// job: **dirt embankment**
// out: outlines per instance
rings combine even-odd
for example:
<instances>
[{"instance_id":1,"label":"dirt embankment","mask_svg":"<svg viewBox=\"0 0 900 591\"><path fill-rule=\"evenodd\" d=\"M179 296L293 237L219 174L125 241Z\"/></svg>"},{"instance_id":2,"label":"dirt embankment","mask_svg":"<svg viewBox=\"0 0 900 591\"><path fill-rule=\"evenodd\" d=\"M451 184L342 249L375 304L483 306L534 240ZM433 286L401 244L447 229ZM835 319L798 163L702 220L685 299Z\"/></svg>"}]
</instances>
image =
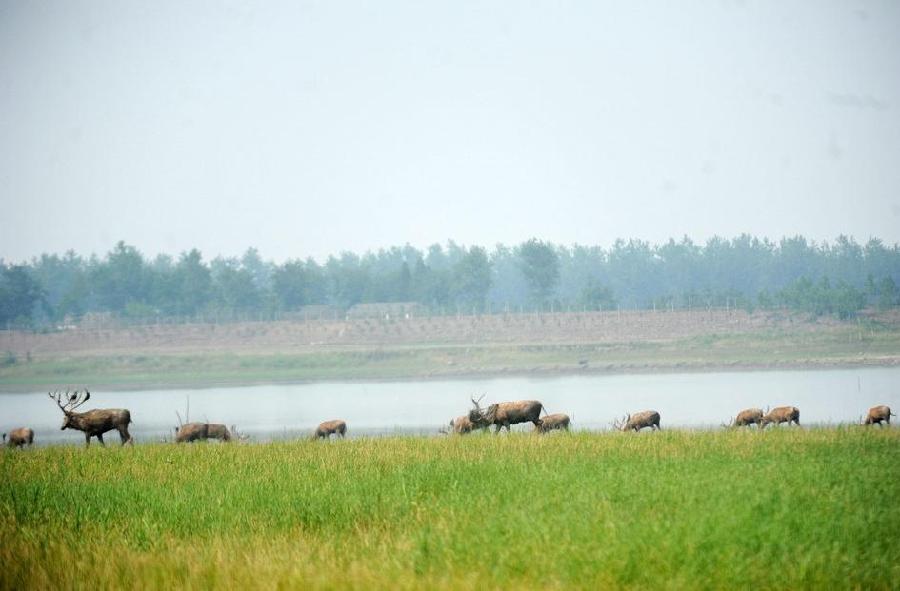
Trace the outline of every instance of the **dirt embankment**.
<instances>
[{"instance_id":1,"label":"dirt embankment","mask_svg":"<svg viewBox=\"0 0 900 591\"><path fill-rule=\"evenodd\" d=\"M75 327L50 333L0 332L0 352L8 351L20 358L43 358L72 355L139 353L227 352L242 353L287 352L306 352L328 348L353 348L503 344L515 345L567 343L627 344L675 342L707 335L753 335L784 329L796 334L846 331L850 325L831 319L819 319L814 323L799 315L759 312L751 314L734 310L698 310L667 312L639 311L473 316L444 316L378 319L287 321L249 323L112 326L97 328ZM900 329L900 313L878 315L876 320L894 330Z\"/></svg>"}]
</instances>

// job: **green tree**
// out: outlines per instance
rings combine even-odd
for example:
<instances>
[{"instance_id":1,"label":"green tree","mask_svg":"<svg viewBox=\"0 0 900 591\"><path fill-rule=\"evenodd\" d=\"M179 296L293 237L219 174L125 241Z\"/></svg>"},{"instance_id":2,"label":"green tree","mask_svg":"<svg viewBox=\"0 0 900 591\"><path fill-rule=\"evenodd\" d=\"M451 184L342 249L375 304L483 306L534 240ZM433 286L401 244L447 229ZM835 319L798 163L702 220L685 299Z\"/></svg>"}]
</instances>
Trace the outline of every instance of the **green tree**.
<instances>
[{"instance_id":1,"label":"green tree","mask_svg":"<svg viewBox=\"0 0 900 591\"><path fill-rule=\"evenodd\" d=\"M596 282L592 279L582 292L580 299L580 304L590 310L609 310L616 307L617 301L611 289Z\"/></svg>"},{"instance_id":2,"label":"green tree","mask_svg":"<svg viewBox=\"0 0 900 591\"><path fill-rule=\"evenodd\" d=\"M0 323L7 325L13 323L26 326L31 325L36 306L41 302L44 296L44 291L35 279L30 276L28 267L21 265L15 265L4 267L0 279Z\"/></svg>"},{"instance_id":3,"label":"green tree","mask_svg":"<svg viewBox=\"0 0 900 591\"><path fill-rule=\"evenodd\" d=\"M898 305L900 302L900 298L898 298L898 288L892 277L887 276L880 281L877 288L878 300L878 307L883 310Z\"/></svg>"},{"instance_id":4,"label":"green tree","mask_svg":"<svg viewBox=\"0 0 900 591\"><path fill-rule=\"evenodd\" d=\"M177 314L194 315L204 310L212 298L212 282L210 269L203 263L201 252L195 248L187 253L183 253L174 268L174 282L176 293L175 304L173 308Z\"/></svg>"},{"instance_id":5,"label":"green tree","mask_svg":"<svg viewBox=\"0 0 900 591\"><path fill-rule=\"evenodd\" d=\"M142 255L135 247L127 245L120 240L102 263L95 261L90 272L91 278L91 286L96 297L100 309L116 312L122 312L130 302L139 303L145 303L148 298L148 272Z\"/></svg>"},{"instance_id":6,"label":"green tree","mask_svg":"<svg viewBox=\"0 0 900 591\"><path fill-rule=\"evenodd\" d=\"M310 280L304 262L299 260L288 260L281 266L276 268L272 276L273 291L282 309L294 311L310 303Z\"/></svg>"},{"instance_id":7,"label":"green tree","mask_svg":"<svg viewBox=\"0 0 900 591\"><path fill-rule=\"evenodd\" d=\"M262 295L255 282L252 272L243 266L235 259L217 259L213 264L211 270L216 301L220 307L228 311L243 312L249 312L260 308Z\"/></svg>"},{"instance_id":8,"label":"green tree","mask_svg":"<svg viewBox=\"0 0 900 591\"><path fill-rule=\"evenodd\" d=\"M550 300L559 279L560 274L558 257L552 246L533 238L519 246L518 253L522 272L528 285L530 298L534 303L543 304Z\"/></svg>"},{"instance_id":9,"label":"green tree","mask_svg":"<svg viewBox=\"0 0 900 591\"><path fill-rule=\"evenodd\" d=\"M456 301L467 307L474 307L480 310L484 309L488 292L491 286L491 265L484 247L472 246L453 267L453 289Z\"/></svg>"}]
</instances>

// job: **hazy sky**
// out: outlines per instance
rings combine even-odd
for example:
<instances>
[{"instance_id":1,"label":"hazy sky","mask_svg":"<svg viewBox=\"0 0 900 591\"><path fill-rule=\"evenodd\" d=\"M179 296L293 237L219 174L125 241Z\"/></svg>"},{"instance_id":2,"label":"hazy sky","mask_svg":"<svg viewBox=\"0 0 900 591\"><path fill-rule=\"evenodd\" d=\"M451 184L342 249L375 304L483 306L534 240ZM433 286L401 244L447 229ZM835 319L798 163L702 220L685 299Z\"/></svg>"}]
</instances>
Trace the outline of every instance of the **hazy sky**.
<instances>
[{"instance_id":1,"label":"hazy sky","mask_svg":"<svg viewBox=\"0 0 900 591\"><path fill-rule=\"evenodd\" d=\"M120 238L151 256L199 247L206 257L241 254L250 245L274 261L410 243L419 247L449 239L466 244L518 243L533 236L560 243L610 244L617 236L657 241L686 234L698 241L745 232L774 238L800 233L819 241L843 234L900 243L900 2L841 1L701 2L387 2L270 2L0 0L0 259L21 260L43 252L107 253Z\"/></svg>"}]
</instances>

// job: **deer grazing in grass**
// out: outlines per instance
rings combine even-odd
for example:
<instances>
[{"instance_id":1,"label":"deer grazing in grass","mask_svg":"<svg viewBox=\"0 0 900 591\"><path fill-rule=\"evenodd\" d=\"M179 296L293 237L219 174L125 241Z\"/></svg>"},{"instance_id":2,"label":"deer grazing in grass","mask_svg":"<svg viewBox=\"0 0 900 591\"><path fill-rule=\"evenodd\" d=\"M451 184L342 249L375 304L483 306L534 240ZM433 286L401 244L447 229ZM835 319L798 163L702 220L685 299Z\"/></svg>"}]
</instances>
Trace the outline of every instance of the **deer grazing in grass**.
<instances>
[{"instance_id":1,"label":"deer grazing in grass","mask_svg":"<svg viewBox=\"0 0 900 591\"><path fill-rule=\"evenodd\" d=\"M613 426L616 430L625 431L632 431L637 432L644 428L649 427L653 430L661 430L660 423L660 415L657 411L651 410L647 410L632 414L627 414L621 420L613 421Z\"/></svg>"},{"instance_id":2,"label":"deer grazing in grass","mask_svg":"<svg viewBox=\"0 0 900 591\"><path fill-rule=\"evenodd\" d=\"M176 443L192 442L200 440L216 439L225 442L229 442L236 438L236 426L233 425L231 431L223 424L199 423L187 423L176 428Z\"/></svg>"},{"instance_id":3,"label":"deer grazing in grass","mask_svg":"<svg viewBox=\"0 0 900 591\"><path fill-rule=\"evenodd\" d=\"M533 400L510 402L489 405L487 409L481 409L479 403L484 396L476 401L473 396L471 400L474 407L469 413L468 418L476 428L496 426L495 433L499 433L504 426L509 433L511 424L531 422L538 428L542 426L541 412L547 413L541 402Z\"/></svg>"},{"instance_id":4,"label":"deer grazing in grass","mask_svg":"<svg viewBox=\"0 0 900 591\"><path fill-rule=\"evenodd\" d=\"M762 410L758 408L749 408L741 411L731 422L732 423L722 426L729 427L736 427L749 426L755 424L759 427L761 427L764 414Z\"/></svg>"},{"instance_id":5,"label":"deer grazing in grass","mask_svg":"<svg viewBox=\"0 0 900 591\"><path fill-rule=\"evenodd\" d=\"M24 447L25 445L32 446L34 439L34 433L32 429L26 427L22 427L11 430L8 434L3 432L3 442L9 447L16 447L14 448Z\"/></svg>"},{"instance_id":6,"label":"deer grazing in grass","mask_svg":"<svg viewBox=\"0 0 900 591\"><path fill-rule=\"evenodd\" d=\"M890 427L890 416L896 416L896 414L892 413L890 407L883 405L878 405L869 409L864 424L867 425L877 424L883 427L885 422Z\"/></svg>"},{"instance_id":7,"label":"deer grazing in grass","mask_svg":"<svg viewBox=\"0 0 900 591\"><path fill-rule=\"evenodd\" d=\"M535 427L535 430L541 433L546 433L555 430L569 431L571 420L569 416L563 413L556 413L544 416L541 421L541 425Z\"/></svg>"},{"instance_id":8,"label":"deer grazing in grass","mask_svg":"<svg viewBox=\"0 0 900 591\"><path fill-rule=\"evenodd\" d=\"M470 433L476 428L467 415L462 415L453 419L449 422L450 432L461 435Z\"/></svg>"},{"instance_id":9,"label":"deer grazing in grass","mask_svg":"<svg viewBox=\"0 0 900 591\"><path fill-rule=\"evenodd\" d=\"M759 424L760 428L765 428L768 424L773 423L777 425L784 423L792 424L793 423L800 427L799 418L799 408L792 406L783 406L774 408L763 416Z\"/></svg>"},{"instance_id":10,"label":"deer grazing in grass","mask_svg":"<svg viewBox=\"0 0 900 591\"><path fill-rule=\"evenodd\" d=\"M314 439L328 439L332 434L336 434L343 438L345 437L347 429L347 425L345 421L341 420L331 420L320 423L316 429L313 436Z\"/></svg>"},{"instance_id":11,"label":"deer grazing in grass","mask_svg":"<svg viewBox=\"0 0 900 591\"><path fill-rule=\"evenodd\" d=\"M73 412L90 399L90 393L87 389L80 391L76 390L70 395L68 389L64 395L60 392L49 393L50 398L54 400L64 414L64 419L61 431L68 428L84 432L85 436L86 446L90 446L90 437L96 436L101 445L105 445L103 439L103 434L114 429L119 432L122 445L134 442L128 431L128 426L131 422L130 412L126 409L96 409L80 413Z\"/></svg>"}]
</instances>

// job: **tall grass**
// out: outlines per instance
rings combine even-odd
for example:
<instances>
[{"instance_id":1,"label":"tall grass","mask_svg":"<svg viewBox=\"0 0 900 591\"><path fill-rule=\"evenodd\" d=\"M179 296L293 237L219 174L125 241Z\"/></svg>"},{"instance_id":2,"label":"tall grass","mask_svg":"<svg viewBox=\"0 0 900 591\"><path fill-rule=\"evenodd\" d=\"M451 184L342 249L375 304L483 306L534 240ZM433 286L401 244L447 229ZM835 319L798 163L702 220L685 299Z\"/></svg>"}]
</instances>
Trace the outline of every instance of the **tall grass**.
<instances>
[{"instance_id":1,"label":"tall grass","mask_svg":"<svg viewBox=\"0 0 900 591\"><path fill-rule=\"evenodd\" d=\"M900 432L856 427L764 432L668 432L639 434L575 434L365 439L327 443L304 441L263 445L149 445L132 448L60 447L0 454L0 585L4 588L207 588L211 587L450 588L521 587L818 588L833 587L890 588L900 583Z\"/></svg>"}]
</instances>

